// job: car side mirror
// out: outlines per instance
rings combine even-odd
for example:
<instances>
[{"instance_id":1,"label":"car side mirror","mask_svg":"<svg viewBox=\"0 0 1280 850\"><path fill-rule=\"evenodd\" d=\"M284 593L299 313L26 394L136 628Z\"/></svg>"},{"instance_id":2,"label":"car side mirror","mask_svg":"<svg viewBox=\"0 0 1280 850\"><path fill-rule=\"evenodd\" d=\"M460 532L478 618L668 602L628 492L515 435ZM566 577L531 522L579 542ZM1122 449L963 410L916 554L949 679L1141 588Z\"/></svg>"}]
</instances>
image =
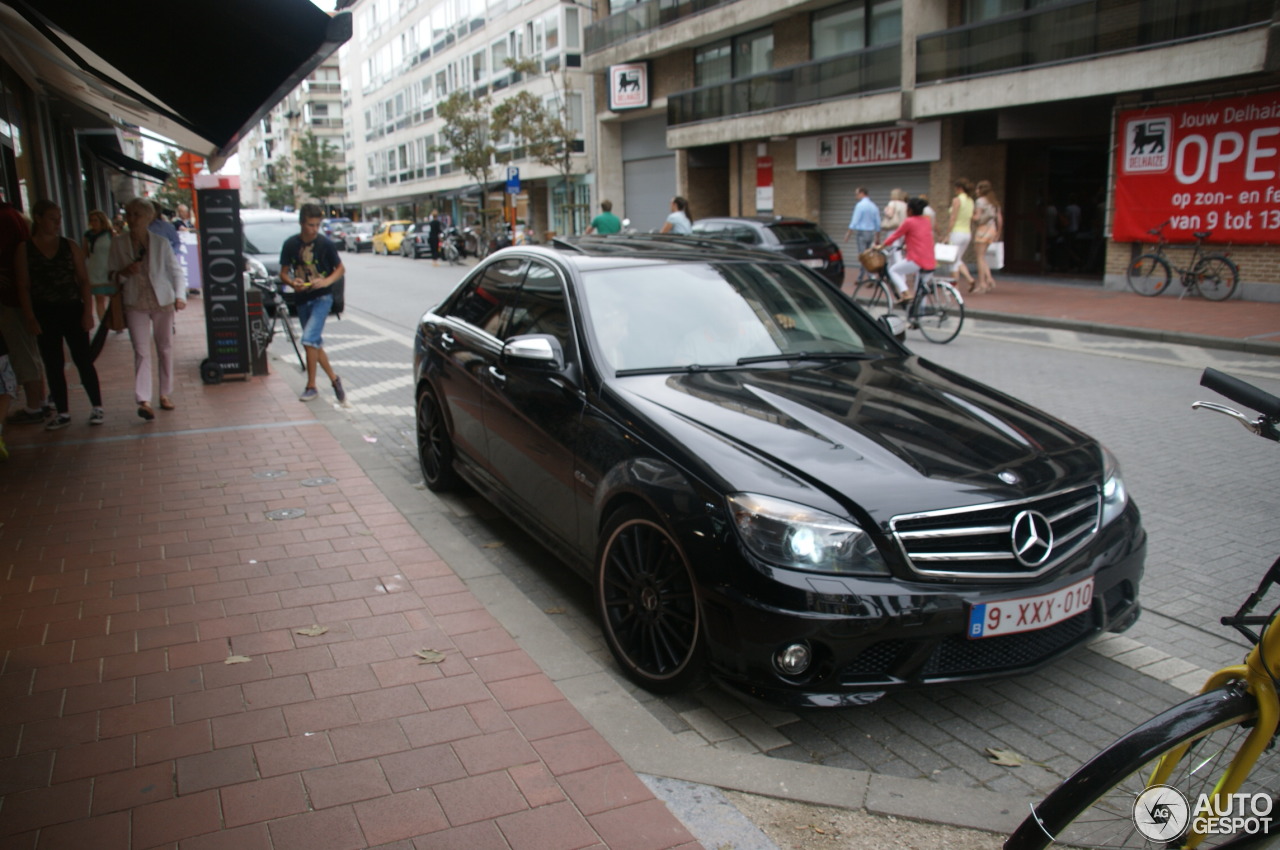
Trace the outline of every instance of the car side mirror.
<instances>
[{"instance_id":1,"label":"car side mirror","mask_svg":"<svg viewBox=\"0 0 1280 850\"><path fill-rule=\"evenodd\" d=\"M559 340L554 335L544 334L532 334L513 337L505 341L502 351L502 357L504 361L517 366L550 368L559 371L565 368L565 356Z\"/></svg>"}]
</instances>

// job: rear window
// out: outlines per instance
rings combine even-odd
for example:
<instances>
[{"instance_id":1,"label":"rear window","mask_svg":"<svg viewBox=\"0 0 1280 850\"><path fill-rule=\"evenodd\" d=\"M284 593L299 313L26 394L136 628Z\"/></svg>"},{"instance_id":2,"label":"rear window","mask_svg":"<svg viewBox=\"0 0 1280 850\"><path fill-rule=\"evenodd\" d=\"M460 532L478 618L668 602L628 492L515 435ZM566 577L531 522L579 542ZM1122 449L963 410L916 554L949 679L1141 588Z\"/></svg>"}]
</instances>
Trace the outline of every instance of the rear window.
<instances>
[{"instance_id":1,"label":"rear window","mask_svg":"<svg viewBox=\"0 0 1280 850\"><path fill-rule=\"evenodd\" d=\"M826 235L816 224L784 222L776 224L769 225L769 229L782 244L792 244L822 242L830 241Z\"/></svg>"}]
</instances>

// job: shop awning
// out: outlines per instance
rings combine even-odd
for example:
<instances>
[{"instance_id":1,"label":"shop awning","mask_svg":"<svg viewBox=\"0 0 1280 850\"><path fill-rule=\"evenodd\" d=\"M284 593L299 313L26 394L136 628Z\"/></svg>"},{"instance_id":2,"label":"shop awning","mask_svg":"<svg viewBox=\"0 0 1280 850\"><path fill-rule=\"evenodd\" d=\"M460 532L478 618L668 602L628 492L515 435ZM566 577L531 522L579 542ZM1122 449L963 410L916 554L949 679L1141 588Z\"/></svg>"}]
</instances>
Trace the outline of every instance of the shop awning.
<instances>
[{"instance_id":1,"label":"shop awning","mask_svg":"<svg viewBox=\"0 0 1280 850\"><path fill-rule=\"evenodd\" d=\"M139 126L172 140L180 147L204 156L215 166L231 152L249 129L352 35L351 13L326 14L308 0L186 0L160 4L130 0L108 3L73 0L0 0L0 51L31 88L74 102L120 124Z\"/></svg>"},{"instance_id":2,"label":"shop awning","mask_svg":"<svg viewBox=\"0 0 1280 850\"><path fill-rule=\"evenodd\" d=\"M169 176L168 172L130 157L122 152L116 132L108 130L81 133L80 138L91 153L105 164L126 174L161 183L165 182Z\"/></svg>"}]
</instances>

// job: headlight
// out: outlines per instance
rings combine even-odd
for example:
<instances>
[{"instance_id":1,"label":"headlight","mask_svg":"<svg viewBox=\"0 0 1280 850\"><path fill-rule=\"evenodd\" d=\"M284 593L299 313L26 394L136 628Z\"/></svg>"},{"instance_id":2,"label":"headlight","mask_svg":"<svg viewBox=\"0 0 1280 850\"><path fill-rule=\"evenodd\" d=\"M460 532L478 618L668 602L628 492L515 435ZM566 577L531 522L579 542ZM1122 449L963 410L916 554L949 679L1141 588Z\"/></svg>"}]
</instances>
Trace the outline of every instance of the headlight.
<instances>
[{"instance_id":1,"label":"headlight","mask_svg":"<svg viewBox=\"0 0 1280 850\"><path fill-rule=\"evenodd\" d=\"M797 503L755 494L741 493L727 497L741 539L752 553L763 560L776 565L814 572L885 576L889 574L887 566L868 533L854 522Z\"/></svg>"},{"instance_id":2,"label":"headlight","mask_svg":"<svg viewBox=\"0 0 1280 850\"><path fill-rule=\"evenodd\" d=\"M1111 452L1103 447L1103 455L1104 465L1102 495L1103 497L1102 524L1106 525L1120 516L1127 504L1128 500L1127 491L1121 477L1119 463Z\"/></svg>"},{"instance_id":3,"label":"headlight","mask_svg":"<svg viewBox=\"0 0 1280 850\"><path fill-rule=\"evenodd\" d=\"M260 278L265 280L270 278L269 272L263 263L255 258L251 257L246 257L246 265L251 277Z\"/></svg>"}]
</instances>

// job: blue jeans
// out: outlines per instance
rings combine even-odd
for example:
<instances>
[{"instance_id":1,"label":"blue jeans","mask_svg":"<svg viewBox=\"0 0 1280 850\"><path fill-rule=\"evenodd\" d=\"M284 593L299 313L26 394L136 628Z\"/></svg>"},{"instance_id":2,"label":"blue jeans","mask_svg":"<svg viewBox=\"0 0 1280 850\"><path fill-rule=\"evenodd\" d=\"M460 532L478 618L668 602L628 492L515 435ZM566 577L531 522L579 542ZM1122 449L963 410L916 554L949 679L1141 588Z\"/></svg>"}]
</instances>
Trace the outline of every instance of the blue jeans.
<instances>
[{"instance_id":1,"label":"blue jeans","mask_svg":"<svg viewBox=\"0 0 1280 850\"><path fill-rule=\"evenodd\" d=\"M302 344L308 347L323 348L322 333L325 321L332 307L333 297L331 293L317 296L305 301L299 301L296 306L300 323L302 327Z\"/></svg>"},{"instance_id":2,"label":"blue jeans","mask_svg":"<svg viewBox=\"0 0 1280 850\"><path fill-rule=\"evenodd\" d=\"M873 246L878 235L878 231L871 231L855 230L855 241L857 252L859 255ZM872 277L871 273L859 264L860 272L859 270L858 281L862 281L866 277Z\"/></svg>"}]
</instances>

